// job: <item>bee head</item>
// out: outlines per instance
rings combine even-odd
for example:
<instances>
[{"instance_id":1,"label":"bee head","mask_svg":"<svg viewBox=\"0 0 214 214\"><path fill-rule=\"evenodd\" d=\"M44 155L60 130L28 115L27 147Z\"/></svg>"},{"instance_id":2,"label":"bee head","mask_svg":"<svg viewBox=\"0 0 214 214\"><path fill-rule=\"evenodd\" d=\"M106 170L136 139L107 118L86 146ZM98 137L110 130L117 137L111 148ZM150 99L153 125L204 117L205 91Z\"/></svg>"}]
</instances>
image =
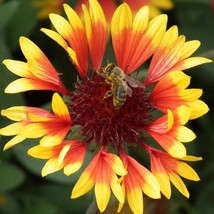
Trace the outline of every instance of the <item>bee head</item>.
<instances>
[{"instance_id":1,"label":"bee head","mask_svg":"<svg viewBox=\"0 0 214 214\"><path fill-rule=\"evenodd\" d=\"M116 65L112 63L111 63L107 64L108 65L104 68L104 72L107 74L108 74L114 69Z\"/></svg>"}]
</instances>

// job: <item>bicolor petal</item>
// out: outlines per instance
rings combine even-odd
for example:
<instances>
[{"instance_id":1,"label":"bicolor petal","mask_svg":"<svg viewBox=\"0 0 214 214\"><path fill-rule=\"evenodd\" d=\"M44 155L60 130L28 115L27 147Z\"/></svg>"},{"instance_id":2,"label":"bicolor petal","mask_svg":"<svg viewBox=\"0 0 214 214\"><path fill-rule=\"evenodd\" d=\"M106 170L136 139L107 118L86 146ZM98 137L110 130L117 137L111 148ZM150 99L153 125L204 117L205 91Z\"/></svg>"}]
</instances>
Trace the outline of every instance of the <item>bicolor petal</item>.
<instances>
[{"instance_id":1,"label":"bicolor petal","mask_svg":"<svg viewBox=\"0 0 214 214\"><path fill-rule=\"evenodd\" d=\"M191 55L197 50L201 42L197 41L193 41L185 42L186 39L184 35L178 36L178 31L177 26L174 26L167 30L160 44L157 48L152 58L149 68L149 72L145 82L146 85L149 85L160 80L163 76L172 71L178 70L182 70L187 69L200 64L207 63L211 62L211 60L204 58L198 57L200 58L187 58ZM192 61L193 63L190 62Z\"/></svg>"},{"instance_id":2,"label":"bicolor petal","mask_svg":"<svg viewBox=\"0 0 214 214\"><path fill-rule=\"evenodd\" d=\"M181 177L183 177L190 180L198 181L200 180L197 174L187 163L183 162L183 158L181 159L177 159L173 157L166 153L160 151L156 149L150 148L147 147L148 150L150 155L151 161L151 168L152 172L155 176L157 179L159 183L161 188L161 192L169 199L171 197L171 193L170 180L176 188L185 196L188 198L189 197L189 193L186 187L186 186L182 180ZM197 161L201 159L196 157L192 156L191 157L192 162L193 161Z\"/></svg>"},{"instance_id":3,"label":"bicolor petal","mask_svg":"<svg viewBox=\"0 0 214 214\"><path fill-rule=\"evenodd\" d=\"M32 41L24 37L20 37L20 46L23 53L27 60L27 63L15 60L4 60L3 63L10 71L17 75L23 78L16 80L9 84L5 90L6 93L15 93L32 90L50 90L62 93L66 95L70 94L63 84L59 77L59 74L39 47L35 45Z\"/></svg>"},{"instance_id":4,"label":"bicolor petal","mask_svg":"<svg viewBox=\"0 0 214 214\"><path fill-rule=\"evenodd\" d=\"M101 67L105 49L107 44L108 32L106 20L103 10L99 3L95 0L89 0L89 11L86 6L83 5L84 18L85 24L86 33L89 47L92 64L92 68L95 70L99 70Z\"/></svg>"},{"instance_id":5,"label":"bicolor petal","mask_svg":"<svg viewBox=\"0 0 214 214\"><path fill-rule=\"evenodd\" d=\"M64 140L66 141L62 141L60 145L46 146L38 145L28 150L28 154L33 157L35 158L42 159L48 159L42 170L42 176L45 176L54 172L64 169L64 172L67 176L72 174L79 170L83 163L84 158L86 153L86 148L87 144L83 142L81 142L77 140Z\"/></svg>"},{"instance_id":6,"label":"bicolor petal","mask_svg":"<svg viewBox=\"0 0 214 214\"><path fill-rule=\"evenodd\" d=\"M83 24L81 20L74 10L66 4L64 4L64 9L68 19L68 21L64 18L61 16L57 14L50 14L50 19L53 25L57 31L58 33L55 32L47 29L43 29L41 30L63 47L68 53L71 58L72 61L76 67L79 73L82 77L86 77L86 76L88 69L88 49L86 35L85 30ZM75 51L75 55L70 53Z\"/></svg>"},{"instance_id":7,"label":"bicolor petal","mask_svg":"<svg viewBox=\"0 0 214 214\"><path fill-rule=\"evenodd\" d=\"M107 22L110 23L111 21L112 16L117 7L117 6L114 0L107 0L109 1L103 0L99 0L99 3L102 8L106 18ZM78 0L75 6L75 10L80 17L83 17L82 5L84 4L88 9L89 3L89 1L87 0Z\"/></svg>"},{"instance_id":8,"label":"bicolor petal","mask_svg":"<svg viewBox=\"0 0 214 214\"><path fill-rule=\"evenodd\" d=\"M122 186L124 190L124 197L126 196L128 200L128 203L133 213L137 214L139 213L143 213L143 192L147 195L152 198L160 198L160 187L156 179L152 173L139 163L131 157L130 156L122 155L123 162L127 169L127 175L125 175L122 181ZM120 205L120 210L122 207L122 202Z\"/></svg>"},{"instance_id":9,"label":"bicolor petal","mask_svg":"<svg viewBox=\"0 0 214 214\"><path fill-rule=\"evenodd\" d=\"M135 16L132 20L132 13L130 7L125 3L120 5L113 15L111 25L111 29L112 41L115 54L118 65L127 73L131 73L137 69L153 54L156 48L159 44L165 32L166 28L167 17L164 15L155 18L149 22L149 13L147 7L142 7Z\"/></svg>"},{"instance_id":10,"label":"bicolor petal","mask_svg":"<svg viewBox=\"0 0 214 214\"><path fill-rule=\"evenodd\" d=\"M190 110L191 112L190 119L194 119L201 116L206 113L207 113L208 109L207 105L198 99L202 94L202 90L200 89L185 89L189 86L190 82L190 77L180 71L173 71L165 76L160 80L152 91L152 92L149 99L154 106L160 110L166 113L168 109L173 110L174 110L180 106L183 105L187 106Z\"/></svg>"},{"instance_id":11,"label":"bicolor petal","mask_svg":"<svg viewBox=\"0 0 214 214\"><path fill-rule=\"evenodd\" d=\"M71 127L72 122L71 121L70 115L67 108L59 95L56 92L53 96L52 103L54 114L50 113L49 111L38 108L21 106L19 107L12 107L1 111L2 115L7 117L12 120L19 121L1 129L0 128L0 133L7 136L8 134L12 135L16 135L20 137L15 137L16 141L10 141L5 145L5 149L11 147L27 138L42 138L40 142L44 145L48 146L60 144L64 139Z\"/></svg>"},{"instance_id":12,"label":"bicolor petal","mask_svg":"<svg viewBox=\"0 0 214 214\"><path fill-rule=\"evenodd\" d=\"M189 129L183 126L184 125L186 124L189 119L191 113L189 109L185 106L180 106L180 107L173 111L171 116L168 112L168 117L167 115L163 116L152 123L148 126L148 130L147 130L152 137L172 156L181 158L185 156L186 156L186 150L182 142L188 142L192 141L195 137L195 134ZM163 121L170 124L172 125L163 127ZM173 123L172 123L170 118L173 114ZM185 132L185 136L183 135Z\"/></svg>"},{"instance_id":13,"label":"bicolor petal","mask_svg":"<svg viewBox=\"0 0 214 214\"><path fill-rule=\"evenodd\" d=\"M123 176L127 173L122 163L117 156L109 153L107 153L101 150L94 157L83 173L80 177L75 186L72 192L72 198L76 198L80 196L85 194L87 192L95 185L95 193L97 205L99 210L102 212L105 210L110 198L110 190L112 189L113 192L118 200L123 203L123 197L122 190L119 183L115 170L113 166L116 162L120 162L121 169L116 170L120 172L119 176Z\"/></svg>"}]
</instances>

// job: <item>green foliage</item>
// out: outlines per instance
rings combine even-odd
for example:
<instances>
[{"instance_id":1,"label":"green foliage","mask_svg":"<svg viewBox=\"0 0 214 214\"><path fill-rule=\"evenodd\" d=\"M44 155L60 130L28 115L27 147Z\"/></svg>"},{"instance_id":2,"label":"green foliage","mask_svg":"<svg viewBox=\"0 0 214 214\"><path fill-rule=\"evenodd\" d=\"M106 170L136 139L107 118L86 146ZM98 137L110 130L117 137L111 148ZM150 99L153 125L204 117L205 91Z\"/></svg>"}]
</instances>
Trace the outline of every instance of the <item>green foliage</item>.
<instances>
[{"instance_id":1,"label":"green foliage","mask_svg":"<svg viewBox=\"0 0 214 214\"><path fill-rule=\"evenodd\" d=\"M0 178L0 193L4 193L12 190L18 187L22 183L23 183L25 179L25 175L23 171L16 166L17 165L1 162L0 165L0 173L1 171Z\"/></svg>"},{"instance_id":2,"label":"green foliage","mask_svg":"<svg viewBox=\"0 0 214 214\"><path fill-rule=\"evenodd\" d=\"M17 1L12 1L14 2L9 2L2 5L1 4L0 11L1 16L0 23L0 31L6 26L14 14L17 9L19 2Z\"/></svg>"}]
</instances>

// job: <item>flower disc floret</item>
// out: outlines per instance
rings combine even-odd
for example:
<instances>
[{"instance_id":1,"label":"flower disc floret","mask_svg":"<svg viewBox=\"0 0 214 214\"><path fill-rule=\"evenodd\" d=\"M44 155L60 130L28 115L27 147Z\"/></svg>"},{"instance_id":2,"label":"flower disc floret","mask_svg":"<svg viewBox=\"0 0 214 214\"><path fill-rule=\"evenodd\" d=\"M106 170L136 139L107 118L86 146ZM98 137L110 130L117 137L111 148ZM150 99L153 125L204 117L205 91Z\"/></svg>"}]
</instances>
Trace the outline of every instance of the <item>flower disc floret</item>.
<instances>
[{"instance_id":1,"label":"flower disc floret","mask_svg":"<svg viewBox=\"0 0 214 214\"><path fill-rule=\"evenodd\" d=\"M104 97L107 91L111 90L111 85L107 84L104 78L95 73L92 77L83 80L76 84L76 93L69 97L71 101L69 107L74 124L81 126L81 132L83 136L87 139L91 139L95 140L97 144L103 145L112 144L117 147L123 147L127 143L135 144L139 141L139 137L143 134L144 127L145 127L149 120L149 105L147 102L147 97L144 89L140 88L132 89L133 92L132 97L127 96L125 104L123 105L121 109L116 109L113 103L113 99L114 93L111 97L105 98Z\"/></svg>"}]
</instances>

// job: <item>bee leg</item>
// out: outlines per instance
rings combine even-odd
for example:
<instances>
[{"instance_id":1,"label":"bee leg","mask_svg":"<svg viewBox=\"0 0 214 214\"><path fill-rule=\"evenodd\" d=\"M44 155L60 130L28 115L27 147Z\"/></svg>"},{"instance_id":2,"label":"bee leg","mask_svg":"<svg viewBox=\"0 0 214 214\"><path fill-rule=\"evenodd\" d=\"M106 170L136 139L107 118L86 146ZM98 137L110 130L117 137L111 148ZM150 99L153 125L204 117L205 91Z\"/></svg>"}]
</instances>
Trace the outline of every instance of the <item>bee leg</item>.
<instances>
[{"instance_id":1,"label":"bee leg","mask_svg":"<svg viewBox=\"0 0 214 214\"><path fill-rule=\"evenodd\" d=\"M112 96L113 94L114 93L110 90L106 92L103 98L104 99L105 99Z\"/></svg>"}]
</instances>

